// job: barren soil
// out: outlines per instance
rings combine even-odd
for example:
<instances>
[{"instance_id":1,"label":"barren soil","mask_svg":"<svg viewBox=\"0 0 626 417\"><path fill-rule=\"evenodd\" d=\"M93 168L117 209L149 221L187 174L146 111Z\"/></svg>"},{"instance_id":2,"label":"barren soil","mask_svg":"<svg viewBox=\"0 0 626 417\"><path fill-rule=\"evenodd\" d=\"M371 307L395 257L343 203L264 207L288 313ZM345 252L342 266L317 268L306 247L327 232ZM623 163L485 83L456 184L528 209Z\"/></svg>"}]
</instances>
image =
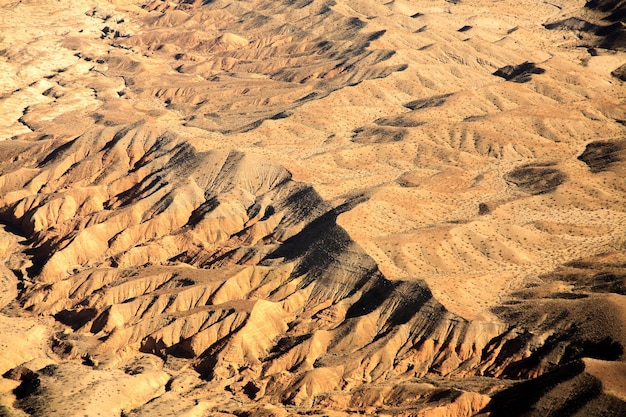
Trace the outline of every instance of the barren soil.
<instances>
[{"instance_id":1,"label":"barren soil","mask_svg":"<svg viewBox=\"0 0 626 417\"><path fill-rule=\"evenodd\" d=\"M0 376L0 415L13 416L422 416L626 416L626 38L624 1L354 0L175 0L0 0Z\"/></svg>"}]
</instances>

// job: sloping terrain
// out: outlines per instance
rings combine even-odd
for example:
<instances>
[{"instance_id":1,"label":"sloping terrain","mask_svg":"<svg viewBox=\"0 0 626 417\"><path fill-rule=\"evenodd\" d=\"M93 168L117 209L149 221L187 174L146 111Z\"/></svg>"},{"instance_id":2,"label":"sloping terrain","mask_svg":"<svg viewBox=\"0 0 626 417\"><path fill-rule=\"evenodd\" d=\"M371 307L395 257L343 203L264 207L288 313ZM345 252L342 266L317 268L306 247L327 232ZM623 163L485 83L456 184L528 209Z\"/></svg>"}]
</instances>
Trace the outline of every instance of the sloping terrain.
<instances>
[{"instance_id":1,"label":"sloping terrain","mask_svg":"<svg viewBox=\"0 0 626 417\"><path fill-rule=\"evenodd\" d=\"M391 415L395 416L548 415L620 415L626 413L626 162L624 2L546 2L318 0L292 1L0 0L0 213L0 346L0 414L11 416L175 416Z\"/></svg>"}]
</instances>

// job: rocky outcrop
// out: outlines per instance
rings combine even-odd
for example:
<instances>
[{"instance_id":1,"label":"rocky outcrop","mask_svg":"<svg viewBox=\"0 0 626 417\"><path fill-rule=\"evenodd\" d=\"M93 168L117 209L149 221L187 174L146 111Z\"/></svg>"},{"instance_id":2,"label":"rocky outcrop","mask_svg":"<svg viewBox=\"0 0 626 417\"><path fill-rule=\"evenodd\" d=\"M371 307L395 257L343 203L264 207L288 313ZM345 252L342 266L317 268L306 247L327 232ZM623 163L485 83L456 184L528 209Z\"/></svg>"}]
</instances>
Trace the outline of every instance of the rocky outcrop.
<instances>
[{"instance_id":1,"label":"rocky outcrop","mask_svg":"<svg viewBox=\"0 0 626 417\"><path fill-rule=\"evenodd\" d=\"M36 177L49 177L56 173L60 180L46 185L48 192L22 197L29 184L16 184L5 192L3 217L31 235L31 246L39 269L21 298L24 307L38 314L51 314L80 333L93 334L101 343L87 348L88 342L58 340L59 350L75 357L88 355L94 363L114 367L130 353L128 347L165 357L169 355L193 358L197 370L207 378L232 378L244 369L254 373L266 396L297 405L321 393L387 379L394 375L423 376L430 373L463 375L475 372L486 344L504 330L503 324L469 322L450 313L435 300L425 284L417 280L390 281L379 272L376 265L336 222L336 216L362 201L355 198L333 208L312 189L291 179L288 172L237 152L198 152L169 134L142 139L142 124L80 137L50 149L38 164ZM320 372L336 375L320 385ZM288 370L289 377L275 378ZM134 146L141 138L142 148Z\"/></svg>"},{"instance_id":2,"label":"rocky outcrop","mask_svg":"<svg viewBox=\"0 0 626 417\"><path fill-rule=\"evenodd\" d=\"M612 361L623 355L623 332L597 326L621 321L621 311L602 308L603 320L584 323L588 316L598 317L598 301L581 292L546 294L542 285L517 294L517 301L497 311L501 320L489 322L469 321L446 310L421 280L390 280L336 222L337 216L365 201L354 197L333 208L311 188L293 180L287 171L238 152L199 152L169 133L146 137L143 123L84 135L57 145L46 144L39 161L30 168L34 173L23 183L15 182L5 190L3 218L29 235L34 265L21 298L22 306L38 314L51 314L84 337L55 337L54 351L68 358L85 358L102 369L115 369L139 351L159 356L187 358L201 376L211 381L237 381L235 385L252 398L299 406L342 404L329 400L326 393L342 390L349 392L367 384L437 375L458 378L478 375L507 379L533 378L586 355ZM462 393L448 397L442 416L459 406L469 415L485 406L485 398ZM46 193L26 194L35 178L59 178L44 185ZM511 181L518 180L536 168L525 167L511 174ZM353 405L357 407L390 407L389 400L369 404ZM435 388L424 391L428 397L438 395Z\"/></svg>"}]
</instances>

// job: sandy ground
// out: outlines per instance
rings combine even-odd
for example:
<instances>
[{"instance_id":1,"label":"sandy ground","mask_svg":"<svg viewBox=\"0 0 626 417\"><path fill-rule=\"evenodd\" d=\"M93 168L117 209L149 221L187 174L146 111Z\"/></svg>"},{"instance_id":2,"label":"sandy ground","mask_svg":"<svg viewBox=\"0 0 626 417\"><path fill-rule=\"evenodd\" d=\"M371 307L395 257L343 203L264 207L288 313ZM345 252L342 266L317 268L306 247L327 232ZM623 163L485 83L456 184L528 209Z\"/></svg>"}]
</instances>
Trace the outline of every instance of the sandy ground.
<instances>
[{"instance_id":1,"label":"sandy ground","mask_svg":"<svg viewBox=\"0 0 626 417\"><path fill-rule=\"evenodd\" d=\"M413 393L412 377L530 377L551 369L574 348L554 348L536 367L515 373L539 346L547 345L575 326L590 331L589 341L626 342L619 261L606 261L626 248L625 86L612 72L626 63L623 45L603 47L603 38L580 22L608 26L584 1L377 1L351 0L299 2L161 1L5 1L0 1L0 215L7 228L0 230L0 296L3 373L21 364L39 373L48 406L35 415L81 415L88 413L151 415L231 415L258 394L267 404L249 415L288 415L319 404L342 415L365 410L401 415L406 399L383 385L394 380ZM461 397L450 396L434 415L474 415L488 405L488 389L469 386ZM623 374L619 355L586 360L587 373L602 380L606 394L624 401L624 385L604 372ZM13 403L16 381L4 378L2 412L22 415L29 402ZM611 273L617 284L606 291L582 284L591 269L598 277ZM575 271L581 282L549 274L587 258L595 267ZM439 381L416 397L427 401L448 383ZM593 322L594 303L607 303L606 320ZM182 370L171 363L175 356L194 357ZM518 352L507 352L507 341L522 341ZM359 391L362 383L372 383L372 392ZM570 319L559 318L560 310L571 311ZM74 409L60 406L83 399ZM75 388L63 389L77 375ZM99 409L102 395L111 402ZM501 382L488 380L495 391Z\"/></svg>"}]
</instances>

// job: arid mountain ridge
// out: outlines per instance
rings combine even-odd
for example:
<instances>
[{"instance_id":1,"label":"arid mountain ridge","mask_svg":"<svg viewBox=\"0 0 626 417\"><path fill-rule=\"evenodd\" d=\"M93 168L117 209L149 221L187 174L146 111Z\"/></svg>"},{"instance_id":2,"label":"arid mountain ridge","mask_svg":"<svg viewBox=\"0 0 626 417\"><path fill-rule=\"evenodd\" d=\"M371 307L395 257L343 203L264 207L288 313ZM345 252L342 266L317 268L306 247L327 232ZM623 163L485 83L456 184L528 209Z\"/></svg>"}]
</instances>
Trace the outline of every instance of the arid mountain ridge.
<instances>
[{"instance_id":1,"label":"arid mountain ridge","mask_svg":"<svg viewBox=\"0 0 626 417\"><path fill-rule=\"evenodd\" d=\"M620 415L626 411L625 324L625 140L623 2L559 2L341 1L68 1L0 1L0 67L7 76L0 85L0 218L2 222L2 366L1 415L332 415L457 416L484 415Z\"/></svg>"}]
</instances>

